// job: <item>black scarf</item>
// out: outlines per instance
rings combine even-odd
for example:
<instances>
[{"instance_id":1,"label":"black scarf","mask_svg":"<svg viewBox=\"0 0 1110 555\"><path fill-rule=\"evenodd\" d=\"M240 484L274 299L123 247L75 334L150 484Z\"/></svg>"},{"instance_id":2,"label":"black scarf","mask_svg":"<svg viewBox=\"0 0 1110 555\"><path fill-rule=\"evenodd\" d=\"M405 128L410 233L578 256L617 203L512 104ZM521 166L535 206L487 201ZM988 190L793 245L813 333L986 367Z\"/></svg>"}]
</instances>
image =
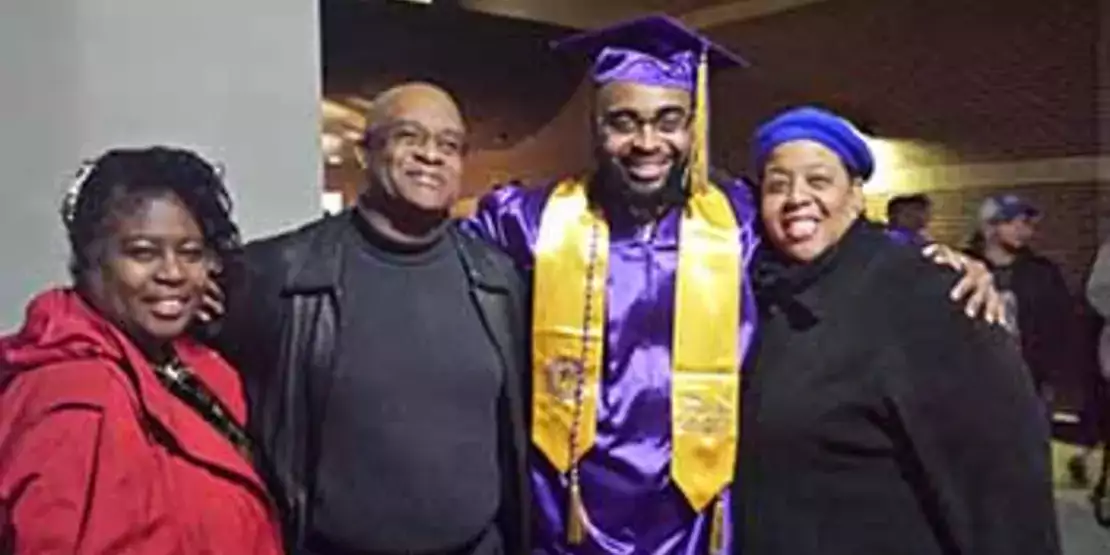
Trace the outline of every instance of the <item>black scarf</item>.
<instances>
[{"instance_id":1,"label":"black scarf","mask_svg":"<svg viewBox=\"0 0 1110 555\"><path fill-rule=\"evenodd\" d=\"M763 311L776 307L789 311L795 311L800 308L797 295L809 288L834 269L841 258L840 254L846 243L873 225L861 218L854 221L841 239L812 261L803 263L789 258L777 250L765 239L755 257L752 272L753 287L759 308Z\"/></svg>"}]
</instances>

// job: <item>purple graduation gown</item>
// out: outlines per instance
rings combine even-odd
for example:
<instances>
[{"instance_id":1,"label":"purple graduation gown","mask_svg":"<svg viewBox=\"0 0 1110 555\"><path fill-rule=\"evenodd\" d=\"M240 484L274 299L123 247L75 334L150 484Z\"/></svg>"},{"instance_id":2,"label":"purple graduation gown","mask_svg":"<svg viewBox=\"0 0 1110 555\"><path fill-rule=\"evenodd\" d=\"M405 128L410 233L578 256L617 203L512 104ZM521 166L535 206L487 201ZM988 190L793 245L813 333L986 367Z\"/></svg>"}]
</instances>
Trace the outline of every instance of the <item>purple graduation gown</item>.
<instances>
[{"instance_id":1,"label":"purple graduation gown","mask_svg":"<svg viewBox=\"0 0 1110 555\"><path fill-rule=\"evenodd\" d=\"M610 244L605 351L595 447L584 455L580 467L583 501L588 515L585 542L571 550L566 544L567 482L537 449L532 451L530 462L536 517L533 553L550 555L704 555L708 552L711 509L696 515L670 478L671 440L670 399L672 337L679 217L676 209L650 227L610 220ZM522 268L531 269L542 211L553 186L529 189L507 187L495 190L480 201L476 215L462 225L510 254ZM757 319L747 270L758 239L754 227L755 207L747 186L740 184L724 187L737 217L743 250L741 327L736 332L741 360L747 352ZM731 530L725 530L726 553L731 553ZM725 523L731 522L726 510Z\"/></svg>"},{"instance_id":2,"label":"purple graduation gown","mask_svg":"<svg viewBox=\"0 0 1110 555\"><path fill-rule=\"evenodd\" d=\"M918 232L903 228L894 226L889 226L885 228L886 236L899 244L922 247L929 245L931 241Z\"/></svg>"}]
</instances>

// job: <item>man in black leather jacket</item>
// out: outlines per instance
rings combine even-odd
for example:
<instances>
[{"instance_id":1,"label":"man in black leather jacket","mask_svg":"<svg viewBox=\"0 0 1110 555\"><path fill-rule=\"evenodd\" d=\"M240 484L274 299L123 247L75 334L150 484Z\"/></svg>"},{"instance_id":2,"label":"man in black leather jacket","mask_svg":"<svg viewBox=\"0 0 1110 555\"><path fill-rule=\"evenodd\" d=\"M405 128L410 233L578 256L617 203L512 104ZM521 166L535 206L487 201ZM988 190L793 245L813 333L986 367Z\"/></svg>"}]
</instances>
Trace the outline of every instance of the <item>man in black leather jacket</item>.
<instances>
[{"instance_id":1,"label":"man in black leather jacket","mask_svg":"<svg viewBox=\"0 0 1110 555\"><path fill-rule=\"evenodd\" d=\"M525 283L510 260L490 247L457 231L447 214L459 191L467 135L458 107L446 92L427 84L405 84L384 93L375 101L362 151L368 184L355 209L314 222L296 231L247 245L240 264L225 271L226 301L214 303L213 342L242 372L249 403L248 428L254 440L257 460L282 511L288 551L295 554L410 553L485 555L527 553L529 506L525 460L527 449L523 405L528 321Z\"/></svg>"}]
</instances>

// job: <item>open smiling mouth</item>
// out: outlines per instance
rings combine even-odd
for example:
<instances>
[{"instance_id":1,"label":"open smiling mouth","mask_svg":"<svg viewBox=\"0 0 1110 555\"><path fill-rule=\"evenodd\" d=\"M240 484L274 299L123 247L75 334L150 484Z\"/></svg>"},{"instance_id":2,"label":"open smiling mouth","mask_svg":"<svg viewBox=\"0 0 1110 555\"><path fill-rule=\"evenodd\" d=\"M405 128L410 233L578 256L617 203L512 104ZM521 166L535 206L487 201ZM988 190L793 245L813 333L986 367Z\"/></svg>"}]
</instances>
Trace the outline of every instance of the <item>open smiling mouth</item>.
<instances>
[{"instance_id":1,"label":"open smiling mouth","mask_svg":"<svg viewBox=\"0 0 1110 555\"><path fill-rule=\"evenodd\" d=\"M819 220L814 217L792 217L783 220L783 229L786 237L792 241L803 241L811 239L817 232Z\"/></svg>"},{"instance_id":2,"label":"open smiling mouth","mask_svg":"<svg viewBox=\"0 0 1110 555\"><path fill-rule=\"evenodd\" d=\"M670 162L661 160L659 161L639 161L631 162L625 165L626 170L631 177L636 180L649 182L659 180L665 177L670 168Z\"/></svg>"},{"instance_id":3,"label":"open smiling mouth","mask_svg":"<svg viewBox=\"0 0 1110 555\"><path fill-rule=\"evenodd\" d=\"M152 314L159 319L171 320L181 318L185 313L190 304L188 297L184 296L166 296L147 299L147 303L150 308Z\"/></svg>"},{"instance_id":4,"label":"open smiling mouth","mask_svg":"<svg viewBox=\"0 0 1110 555\"><path fill-rule=\"evenodd\" d=\"M434 188L438 188L442 186L444 181L443 177L436 173L419 170L412 170L404 172L406 176L416 184L425 187Z\"/></svg>"}]
</instances>

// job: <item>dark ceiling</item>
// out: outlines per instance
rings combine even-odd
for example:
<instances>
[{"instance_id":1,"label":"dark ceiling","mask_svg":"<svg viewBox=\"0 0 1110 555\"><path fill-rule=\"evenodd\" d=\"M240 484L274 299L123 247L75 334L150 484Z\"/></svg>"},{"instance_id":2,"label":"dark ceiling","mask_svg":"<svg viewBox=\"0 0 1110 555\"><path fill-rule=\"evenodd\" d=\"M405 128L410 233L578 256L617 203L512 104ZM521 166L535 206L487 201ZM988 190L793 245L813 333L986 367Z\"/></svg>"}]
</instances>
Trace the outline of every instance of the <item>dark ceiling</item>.
<instances>
[{"instance_id":1,"label":"dark ceiling","mask_svg":"<svg viewBox=\"0 0 1110 555\"><path fill-rule=\"evenodd\" d=\"M511 143L535 131L554 116L574 92L585 69L584 63L554 54L547 46L550 41L574 31L562 27L471 12L443 2L428 6L395 1L329 0L321 3L324 94L337 102L350 97L368 99L394 83L411 80L428 80L448 88L467 109L467 117L479 132L473 139L479 148ZM513 109L527 98L527 109ZM505 120L489 126L489 120ZM471 101L479 96L483 102Z\"/></svg>"}]
</instances>

